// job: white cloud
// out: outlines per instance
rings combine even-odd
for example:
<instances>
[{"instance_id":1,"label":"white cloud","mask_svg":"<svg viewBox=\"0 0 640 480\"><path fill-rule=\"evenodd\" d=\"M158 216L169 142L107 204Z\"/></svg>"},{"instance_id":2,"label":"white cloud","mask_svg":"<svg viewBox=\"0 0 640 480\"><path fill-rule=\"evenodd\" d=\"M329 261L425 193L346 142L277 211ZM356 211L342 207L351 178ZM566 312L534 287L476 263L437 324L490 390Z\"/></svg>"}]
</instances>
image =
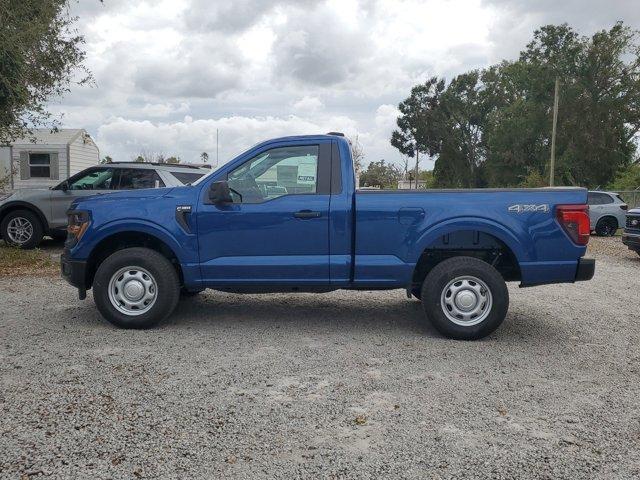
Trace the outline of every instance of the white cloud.
<instances>
[{"instance_id":1,"label":"white cloud","mask_svg":"<svg viewBox=\"0 0 640 480\"><path fill-rule=\"evenodd\" d=\"M189 111L189 105L183 102L182 104L176 105L168 103L152 104L148 103L141 109L142 113L147 116L156 118L157 117L166 117L174 113L183 113Z\"/></svg>"},{"instance_id":2,"label":"white cloud","mask_svg":"<svg viewBox=\"0 0 640 480\"><path fill-rule=\"evenodd\" d=\"M87 64L96 77L97 88L75 88L61 101L52 101L52 110L63 115L66 126L87 128L97 139L102 152L118 159L129 159L143 149L178 155L185 159L197 159L202 151L215 152L215 131L219 128L221 141L220 156L226 160L244 148L272 136L337 131L359 136L367 161L381 159L401 163L401 155L388 144L398 114L396 105L410 93L410 87L434 74L449 78L468 69L486 66L505 57L512 59L541 24L568 22L589 34L620 19L640 28L640 14L634 2L589 0L442 0L239 0L224 3L205 0L107 0L74 3L80 30L86 36Z\"/></svg>"},{"instance_id":3,"label":"white cloud","mask_svg":"<svg viewBox=\"0 0 640 480\"><path fill-rule=\"evenodd\" d=\"M293 109L299 111L308 112L312 112L316 111L320 109L324 106L323 102L319 98L312 96L304 96L293 104Z\"/></svg>"},{"instance_id":4,"label":"white cloud","mask_svg":"<svg viewBox=\"0 0 640 480\"><path fill-rule=\"evenodd\" d=\"M344 117L327 117L321 123L294 115L285 118L273 117L251 117L235 116L216 119L194 119L187 115L182 121L162 123L154 123L147 120L137 121L120 118L114 118L98 128L97 142L102 146L102 152L108 152L115 160L128 160L143 150L161 151L168 155L178 155L185 161L196 162L201 152L207 151L212 159L216 148L216 131L219 131L219 146L220 164L224 163L259 141L281 136L325 133L336 127L350 134L354 134L358 129L351 119Z\"/></svg>"}]
</instances>

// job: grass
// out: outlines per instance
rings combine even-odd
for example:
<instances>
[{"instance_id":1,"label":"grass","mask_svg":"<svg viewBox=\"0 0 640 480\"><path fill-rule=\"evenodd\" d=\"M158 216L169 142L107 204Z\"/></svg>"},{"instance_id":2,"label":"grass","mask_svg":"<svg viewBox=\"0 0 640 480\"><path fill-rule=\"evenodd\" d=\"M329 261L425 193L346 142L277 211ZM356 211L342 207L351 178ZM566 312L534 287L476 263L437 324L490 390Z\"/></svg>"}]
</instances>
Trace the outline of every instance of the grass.
<instances>
[{"instance_id":1,"label":"grass","mask_svg":"<svg viewBox=\"0 0 640 480\"><path fill-rule=\"evenodd\" d=\"M8 246L0 241L0 277L5 278L9 277L28 276L38 276L51 277L59 275L59 263L53 260L50 253L39 249L29 250L23 250L13 247Z\"/></svg>"}]
</instances>

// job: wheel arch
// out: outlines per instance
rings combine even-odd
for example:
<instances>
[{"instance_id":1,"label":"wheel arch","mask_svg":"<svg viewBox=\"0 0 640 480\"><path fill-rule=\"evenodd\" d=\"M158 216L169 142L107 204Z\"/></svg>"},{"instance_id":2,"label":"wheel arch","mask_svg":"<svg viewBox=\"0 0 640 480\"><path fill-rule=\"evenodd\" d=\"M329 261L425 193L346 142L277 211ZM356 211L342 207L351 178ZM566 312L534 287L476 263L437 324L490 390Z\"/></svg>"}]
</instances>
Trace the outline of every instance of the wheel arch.
<instances>
[{"instance_id":1,"label":"wheel arch","mask_svg":"<svg viewBox=\"0 0 640 480\"><path fill-rule=\"evenodd\" d=\"M184 281L184 276L180 259L175 249L163 238L159 235L148 231L136 230L128 229L112 233L100 239L91 250L87 260L85 278L85 282L88 289L92 286L96 271L102 262L110 255L116 251L127 248L138 247L147 248L155 251L159 253L169 260L176 270L181 286Z\"/></svg>"},{"instance_id":2,"label":"wheel arch","mask_svg":"<svg viewBox=\"0 0 640 480\"><path fill-rule=\"evenodd\" d=\"M598 223L603 220L606 219L614 220L618 228L621 228L620 223L615 215L614 215L610 213L604 213L600 217L599 216L595 222L594 229L597 228Z\"/></svg>"},{"instance_id":3,"label":"wheel arch","mask_svg":"<svg viewBox=\"0 0 640 480\"><path fill-rule=\"evenodd\" d=\"M450 222L437 226L424 234L420 240L418 249L419 255L416 261L411 283L415 287L420 286L428 273L438 264L446 259L461 256L468 256L480 259L493 266L498 270L506 281L514 281L521 280L522 275L520 267L520 261L529 256L515 234L496 222L480 221L468 219L464 221Z\"/></svg>"},{"instance_id":4,"label":"wheel arch","mask_svg":"<svg viewBox=\"0 0 640 480\"><path fill-rule=\"evenodd\" d=\"M5 204L0 207L0 224L7 215L14 211L19 210L27 210L35 214L41 223L43 230L44 235L49 233L49 225L46 217L40 208L28 202L17 200L19 201L12 201Z\"/></svg>"}]
</instances>

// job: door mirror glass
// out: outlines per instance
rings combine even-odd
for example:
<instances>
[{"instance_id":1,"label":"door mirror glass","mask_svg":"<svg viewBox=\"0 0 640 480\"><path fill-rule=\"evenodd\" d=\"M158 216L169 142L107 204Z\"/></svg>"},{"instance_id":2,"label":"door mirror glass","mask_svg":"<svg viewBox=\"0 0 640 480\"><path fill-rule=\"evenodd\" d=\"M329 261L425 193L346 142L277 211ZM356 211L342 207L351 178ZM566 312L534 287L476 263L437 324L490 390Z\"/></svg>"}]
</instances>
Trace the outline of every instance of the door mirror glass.
<instances>
[{"instance_id":1,"label":"door mirror glass","mask_svg":"<svg viewBox=\"0 0 640 480\"><path fill-rule=\"evenodd\" d=\"M216 204L229 203L233 203L233 199L227 181L218 181L211 184L209 191L209 199L211 203Z\"/></svg>"}]
</instances>

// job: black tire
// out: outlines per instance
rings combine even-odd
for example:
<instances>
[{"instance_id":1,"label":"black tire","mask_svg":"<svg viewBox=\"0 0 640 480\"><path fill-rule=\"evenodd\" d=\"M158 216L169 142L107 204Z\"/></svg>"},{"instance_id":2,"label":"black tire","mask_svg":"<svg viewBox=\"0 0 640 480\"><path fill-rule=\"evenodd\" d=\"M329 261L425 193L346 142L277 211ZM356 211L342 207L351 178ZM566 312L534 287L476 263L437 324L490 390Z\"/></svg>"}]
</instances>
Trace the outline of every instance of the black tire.
<instances>
[{"instance_id":1,"label":"black tire","mask_svg":"<svg viewBox=\"0 0 640 480\"><path fill-rule=\"evenodd\" d=\"M7 214L2 220L0 227L1 234L6 244L24 249L32 249L37 247L42 240L44 232L43 226L40 220L36 214L29 210L16 210ZM15 219L21 219L29 224L31 228L31 234L27 241L21 242L17 242L12 239L9 231L9 227Z\"/></svg>"},{"instance_id":2,"label":"black tire","mask_svg":"<svg viewBox=\"0 0 640 480\"><path fill-rule=\"evenodd\" d=\"M450 338L462 340L473 340L483 338L497 329L505 319L509 303L509 296L505 281L497 270L487 263L476 258L460 256L445 260L436 265L428 274L422 286L422 301L425 312L434 327L443 335ZM454 280L463 277L470 277L479 280L485 284L490 293L491 302L481 300L477 304L481 306L488 304L488 309L475 317L484 317L479 323L470 324L477 320L469 319L469 325L460 325L451 320L445 312L442 303L443 290L451 291L447 286ZM481 288L478 283L466 281ZM482 287L481 289L489 299L487 292ZM448 312L451 317L456 312Z\"/></svg>"},{"instance_id":3,"label":"black tire","mask_svg":"<svg viewBox=\"0 0 640 480\"><path fill-rule=\"evenodd\" d=\"M599 220L596 225L595 231L596 235L600 236L607 237L613 236L616 232L618 228L618 223L616 219L612 217L604 217Z\"/></svg>"},{"instance_id":4,"label":"black tire","mask_svg":"<svg viewBox=\"0 0 640 480\"><path fill-rule=\"evenodd\" d=\"M178 275L175 269L168 259L156 251L144 248L135 247L118 251L112 254L101 263L95 275L93 286L95 303L102 316L111 323L122 328L143 329L152 327L167 318L174 310L179 300L180 288ZM127 267L137 267L146 270L155 282L155 301L149 309L142 314L134 315L129 315L117 309L110 299L109 291L111 279L118 272Z\"/></svg>"}]
</instances>

